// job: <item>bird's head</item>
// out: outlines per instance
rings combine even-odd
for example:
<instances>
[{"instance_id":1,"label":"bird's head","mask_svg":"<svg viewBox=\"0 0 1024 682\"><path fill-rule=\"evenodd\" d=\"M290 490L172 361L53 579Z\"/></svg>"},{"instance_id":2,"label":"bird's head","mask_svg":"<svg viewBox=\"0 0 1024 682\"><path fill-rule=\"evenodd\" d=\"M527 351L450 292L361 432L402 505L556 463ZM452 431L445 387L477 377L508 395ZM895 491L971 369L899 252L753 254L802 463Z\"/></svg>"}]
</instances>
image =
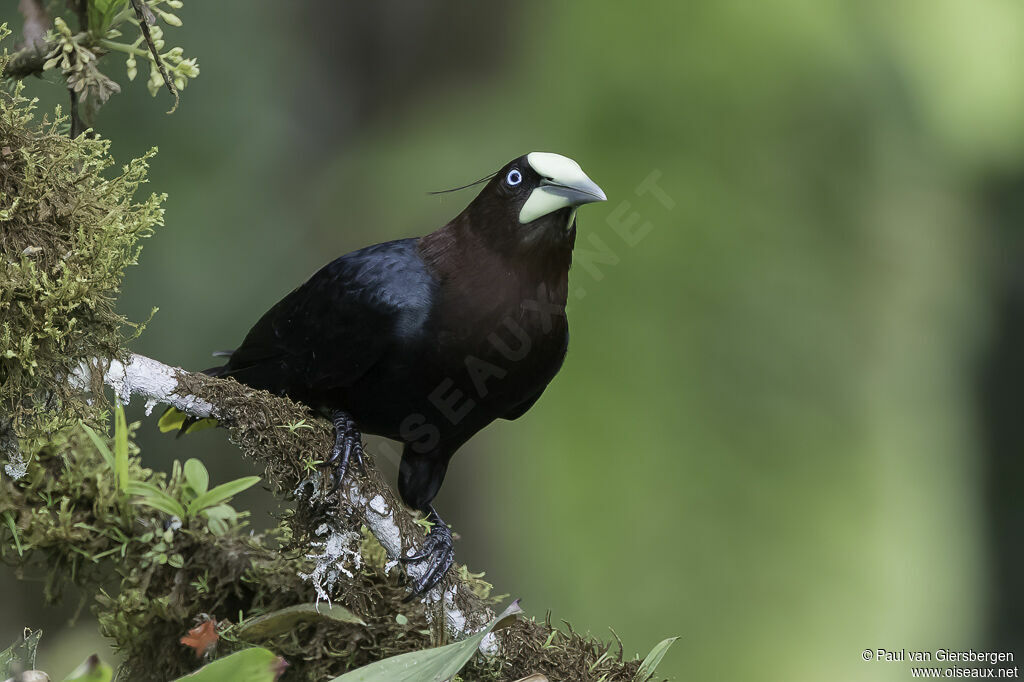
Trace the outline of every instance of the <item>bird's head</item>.
<instances>
[{"instance_id":1,"label":"bird's head","mask_svg":"<svg viewBox=\"0 0 1024 682\"><path fill-rule=\"evenodd\" d=\"M467 210L471 213L476 228L485 231L489 238L524 247L571 242L571 233L576 209L584 204L606 200L606 196L599 186L590 179L575 161L562 155L548 152L531 152L508 163L492 177Z\"/></svg>"}]
</instances>

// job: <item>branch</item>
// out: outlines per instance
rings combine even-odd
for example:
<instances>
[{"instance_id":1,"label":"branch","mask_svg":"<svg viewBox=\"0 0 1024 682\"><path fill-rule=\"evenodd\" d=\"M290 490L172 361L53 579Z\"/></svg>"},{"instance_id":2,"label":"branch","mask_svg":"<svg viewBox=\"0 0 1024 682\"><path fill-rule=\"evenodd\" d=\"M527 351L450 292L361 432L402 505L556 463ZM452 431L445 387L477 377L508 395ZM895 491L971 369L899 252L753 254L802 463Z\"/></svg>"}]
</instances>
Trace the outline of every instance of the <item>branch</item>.
<instances>
[{"instance_id":1,"label":"branch","mask_svg":"<svg viewBox=\"0 0 1024 682\"><path fill-rule=\"evenodd\" d=\"M45 576L47 599L56 600L67 583L95 591L101 634L112 639L124 657L123 674L132 679L149 680L187 672L194 663L178 642L197 613L238 615L215 625L228 651L248 645L266 646L295 662L309 679L320 679L404 652L419 651L437 643L439 632L463 638L491 618L483 582L460 565L420 603L401 608L408 589L391 572L400 556L416 550L424 535L372 465L356 480L346 480L340 495L301 495L311 459L333 446L333 428L300 404L235 382L187 372L139 355L126 355L122 360L80 367L64 380L78 395L110 386L122 402L141 396L150 412L157 403L171 405L199 418L214 416L227 428L231 442L267 469L265 480L279 493L299 499L294 514L274 530L254 535L238 524L222 534L194 513L168 524L168 513L150 513L167 507L122 495L120 480L134 481L178 500L187 476L177 464L169 479L142 467L138 457L129 457L122 476L85 429L66 429L57 440L33 454L29 475L0 480L0 533L12 535L9 542L0 544L0 562L14 564L21 575ZM512 679L539 672L558 679L602 679L608 682L633 682L641 661L626 659L620 642L606 642L526 618L479 644L487 655L471 660L464 679L485 680ZM331 594L358 619L322 620L259 632L252 623ZM114 566L121 577L120 589L110 594L102 589Z\"/></svg>"},{"instance_id":2,"label":"branch","mask_svg":"<svg viewBox=\"0 0 1024 682\"><path fill-rule=\"evenodd\" d=\"M298 491L307 483L319 484L318 474L310 479L304 462L323 460L334 444L331 428L304 407L285 398L252 389L231 379L219 379L169 366L141 355L131 355L126 363L116 360L110 362L103 376L104 383L113 389L121 403L128 404L133 395L146 399L147 415L158 402L172 406L194 417L214 417L231 430L231 441L266 468L267 480L280 491ZM335 496L332 516L339 519L352 512L365 525L384 548L391 562L397 562L401 556L416 553L423 538L422 530L383 480L370 460L364 477L346 477L339 495ZM494 615L463 577L469 574L454 564L448 579L423 598L424 603L442 613L445 632L456 638L480 630ZM308 509L299 509L302 519L312 524L324 518L313 511L317 505L311 504ZM72 381L84 390L88 383L89 369L82 367ZM411 578L419 578L428 568L413 563L407 569ZM490 635L483 645L493 651L496 642ZM325 586L319 584L317 592L326 597ZM288 428L301 422L304 428Z\"/></svg>"},{"instance_id":3,"label":"branch","mask_svg":"<svg viewBox=\"0 0 1024 682\"><path fill-rule=\"evenodd\" d=\"M3 70L3 76L7 78L24 79L34 75L40 77L43 73L43 67L46 61L46 56L57 44L28 45L13 53Z\"/></svg>"},{"instance_id":4,"label":"branch","mask_svg":"<svg viewBox=\"0 0 1024 682\"><path fill-rule=\"evenodd\" d=\"M179 102L179 94L169 74L166 66L155 44L151 34L150 25L156 24L156 18L151 9L140 0L129 0L134 10L144 39L166 87L174 98L174 104L168 114L172 113L177 109Z\"/></svg>"}]
</instances>

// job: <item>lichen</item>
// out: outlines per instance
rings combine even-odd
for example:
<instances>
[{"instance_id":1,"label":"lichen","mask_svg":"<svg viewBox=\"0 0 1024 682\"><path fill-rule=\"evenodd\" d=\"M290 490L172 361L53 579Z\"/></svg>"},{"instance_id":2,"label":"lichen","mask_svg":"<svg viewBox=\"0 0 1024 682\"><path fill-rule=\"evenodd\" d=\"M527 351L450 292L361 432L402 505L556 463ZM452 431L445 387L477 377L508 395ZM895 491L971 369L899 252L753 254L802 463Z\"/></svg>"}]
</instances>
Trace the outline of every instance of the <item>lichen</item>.
<instances>
[{"instance_id":1,"label":"lichen","mask_svg":"<svg viewBox=\"0 0 1024 682\"><path fill-rule=\"evenodd\" d=\"M314 531L314 535L326 538L322 541L314 541L310 543L315 550L305 556L316 564L310 573L298 573L299 577L310 582L317 594L317 601L331 602L331 594L339 580L346 578L351 581L355 576L353 572L362 569L362 559L358 549L361 538L359 533L349 530L340 530L325 522Z\"/></svg>"}]
</instances>

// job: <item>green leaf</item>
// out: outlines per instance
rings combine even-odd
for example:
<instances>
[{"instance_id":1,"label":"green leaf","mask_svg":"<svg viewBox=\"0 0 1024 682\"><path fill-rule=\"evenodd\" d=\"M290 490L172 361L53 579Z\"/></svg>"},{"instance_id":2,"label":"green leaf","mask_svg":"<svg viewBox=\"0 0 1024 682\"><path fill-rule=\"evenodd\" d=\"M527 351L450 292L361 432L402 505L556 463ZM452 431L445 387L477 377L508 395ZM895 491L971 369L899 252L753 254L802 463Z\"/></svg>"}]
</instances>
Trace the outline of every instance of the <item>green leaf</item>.
<instances>
[{"instance_id":1,"label":"green leaf","mask_svg":"<svg viewBox=\"0 0 1024 682\"><path fill-rule=\"evenodd\" d=\"M162 414L158 421L158 428L163 432L178 431L183 424L187 415L173 407L170 407Z\"/></svg>"},{"instance_id":2,"label":"green leaf","mask_svg":"<svg viewBox=\"0 0 1024 682\"><path fill-rule=\"evenodd\" d=\"M199 514L208 519L218 519L224 521L235 521L238 516L238 512L231 506L227 504L221 504L203 509Z\"/></svg>"},{"instance_id":3,"label":"green leaf","mask_svg":"<svg viewBox=\"0 0 1024 682\"><path fill-rule=\"evenodd\" d=\"M113 675L113 671L112 667L102 662L96 654L89 657L65 678L63 682L111 682Z\"/></svg>"},{"instance_id":4,"label":"green leaf","mask_svg":"<svg viewBox=\"0 0 1024 682\"><path fill-rule=\"evenodd\" d=\"M653 648L643 661L634 678L634 682L645 682L653 676L657 667L668 650L679 637L672 637L662 641Z\"/></svg>"},{"instance_id":5,"label":"green leaf","mask_svg":"<svg viewBox=\"0 0 1024 682\"><path fill-rule=\"evenodd\" d=\"M128 432L123 406L118 404L115 413L114 458L115 474L119 489L123 492L127 492L127 486L129 482Z\"/></svg>"},{"instance_id":6,"label":"green leaf","mask_svg":"<svg viewBox=\"0 0 1024 682\"><path fill-rule=\"evenodd\" d=\"M13 538L19 557L23 556L23 552L17 527L11 509L4 512L3 516L12 534Z\"/></svg>"},{"instance_id":7,"label":"green leaf","mask_svg":"<svg viewBox=\"0 0 1024 682\"><path fill-rule=\"evenodd\" d=\"M207 525L215 535L223 535L229 530L229 524L237 522L238 517L238 513L234 508L227 504L221 504L201 510L198 514L207 520Z\"/></svg>"},{"instance_id":8,"label":"green leaf","mask_svg":"<svg viewBox=\"0 0 1024 682\"><path fill-rule=\"evenodd\" d=\"M193 491L196 496L200 496L208 491L209 476L206 468L200 460L192 458L186 461L184 465L184 473L186 481Z\"/></svg>"},{"instance_id":9,"label":"green leaf","mask_svg":"<svg viewBox=\"0 0 1024 682\"><path fill-rule=\"evenodd\" d=\"M152 507L172 516L176 516L184 521L187 517L185 508L175 499L166 492L151 484L139 481L129 481L126 492L131 495L135 495L142 498L139 503Z\"/></svg>"},{"instance_id":10,"label":"green leaf","mask_svg":"<svg viewBox=\"0 0 1024 682\"><path fill-rule=\"evenodd\" d=\"M200 495L190 502L188 506L189 513L193 515L205 508L217 505L228 500L233 496L247 489L260 481L259 476L249 476L222 484Z\"/></svg>"},{"instance_id":11,"label":"green leaf","mask_svg":"<svg viewBox=\"0 0 1024 682\"><path fill-rule=\"evenodd\" d=\"M443 682L455 676L474 655L483 639L490 632L502 621L521 612L517 599L504 612L481 631L461 641L444 646L404 654L380 660L332 679L330 682Z\"/></svg>"},{"instance_id":12,"label":"green leaf","mask_svg":"<svg viewBox=\"0 0 1024 682\"><path fill-rule=\"evenodd\" d=\"M113 19L128 0L92 0L88 4L88 29L95 37L104 37L108 30Z\"/></svg>"},{"instance_id":13,"label":"green leaf","mask_svg":"<svg viewBox=\"0 0 1024 682\"><path fill-rule=\"evenodd\" d=\"M240 651L214 661L194 672L178 679L173 682L275 682L287 665L283 659L267 649L255 647Z\"/></svg>"},{"instance_id":14,"label":"green leaf","mask_svg":"<svg viewBox=\"0 0 1024 682\"><path fill-rule=\"evenodd\" d=\"M41 630L30 631L26 629L21 641L16 642L6 649L0 652L0 676L7 678L23 670L36 668L36 650L42 634Z\"/></svg>"},{"instance_id":15,"label":"green leaf","mask_svg":"<svg viewBox=\"0 0 1024 682\"><path fill-rule=\"evenodd\" d=\"M110 468L113 470L115 469L115 461L114 456L106 443L93 429L83 422L81 425L91 440Z\"/></svg>"},{"instance_id":16,"label":"green leaf","mask_svg":"<svg viewBox=\"0 0 1024 682\"><path fill-rule=\"evenodd\" d=\"M315 604L299 604L256 617L249 620L237 628L236 632L238 637L251 640L264 640L292 630L298 623L322 620L330 620L361 625L367 624L346 608L339 605L322 606L318 609Z\"/></svg>"}]
</instances>

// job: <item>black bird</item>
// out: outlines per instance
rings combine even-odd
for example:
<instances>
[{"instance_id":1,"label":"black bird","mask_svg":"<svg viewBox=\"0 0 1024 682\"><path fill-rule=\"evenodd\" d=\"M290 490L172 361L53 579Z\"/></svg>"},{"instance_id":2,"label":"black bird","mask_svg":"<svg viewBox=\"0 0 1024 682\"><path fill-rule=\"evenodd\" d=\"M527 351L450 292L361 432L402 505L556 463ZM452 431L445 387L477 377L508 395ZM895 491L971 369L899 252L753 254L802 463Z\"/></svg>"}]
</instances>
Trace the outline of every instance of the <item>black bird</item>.
<instances>
[{"instance_id":1,"label":"black bird","mask_svg":"<svg viewBox=\"0 0 1024 682\"><path fill-rule=\"evenodd\" d=\"M426 236L382 243L357 250L329 263L263 315L225 365L205 371L298 400L332 419L337 437L328 463L335 468L335 486L344 477L351 457L361 459L361 430L404 442L398 485L402 500L434 522L421 554L405 558L406 562L428 562L428 568L413 586L417 594L429 590L443 577L453 561L452 535L432 505L454 452L475 433L497 418L516 419L531 407L560 368L567 350L568 332L565 308L578 205L605 200L605 193L570 159L554 153L532 152L509 163L491 177L477 197L449 223ZM182 424L179 420L161 419L162 428Z\"/></svg>"}]
</instances>

